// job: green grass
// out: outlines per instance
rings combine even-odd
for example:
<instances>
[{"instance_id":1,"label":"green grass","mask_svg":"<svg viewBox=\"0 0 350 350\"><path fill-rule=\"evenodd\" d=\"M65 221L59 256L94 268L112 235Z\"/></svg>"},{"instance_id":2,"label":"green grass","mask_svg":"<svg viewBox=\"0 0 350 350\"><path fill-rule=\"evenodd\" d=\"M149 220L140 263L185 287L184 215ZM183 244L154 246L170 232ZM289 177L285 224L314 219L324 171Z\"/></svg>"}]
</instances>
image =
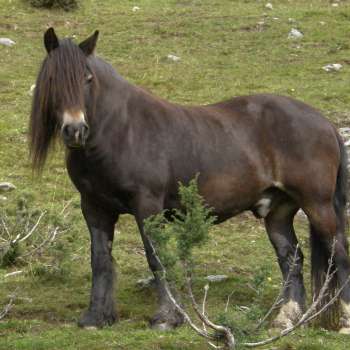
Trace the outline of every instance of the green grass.
<instances>
[{"instance_id":1,"label":"green grass","mask_svg":"<svg viewBox=\"0 0 350 350\"><path fill-rule=\"evenodd\" d=\"M199 104L219 101L235 95L268 92L293 96L319 108L337 125L350 125L350 45L348 29L350 22L350 4L343 0L336 9L326 0L292 1L282 0L273 2L274 10L265 9L265 1L247 0L140 0L136 1L94 0L81 1L79 10L72 12L33 9L25 0L0 0L0 36L15 39L16 45L10 48L0 45L0 181L11 181L18 189L7 196L11 205L24 196L30 199L31 207L48 210L50 214L45 224L57 218L68 203L66 224L69 229L56 239L64 245L69 272L58 280L49 273L35 278L36 266L52 260L51 253L58 252L55 247L39 259L31 260L29 264L0 270L0 308L7 303L9 294L16 289L18 297L12 310L0 324L0 349L199 349L206 349L205 342L185 327L164 334L148 329L148 320L156 306L154 293L150 290L138 290L136 280L149 274L136 226L132 217L124 215L119 222L114 254L118 267L118 305L121 322L104 330L90 332L78 329L74 323L88 304L90 283L88 235L79 208L79 198L69 180L64 167L64 154L60 145L52 155L41 178L31 172L27 148L27 125L31 99L28 93L45 53L41 37L48 25L53 25L60 36L75 36L82 41L96 29L101 30L97 53L115 66L124 77L166 99L185 104ZM259 315L269 307L280 286L280 277L274 253L264 231L262 223L245 214L214 228L211 233L212 240L197 252L195 291L200 298L206 274L228 274L229 280L210 287L208 310L212 315L224 309L228 294L232 293L229 315L245 329L251 328ZM309 350L329 349L340 350L348 348L349 338L335 333L311 328L300 330L294 335L266 348ZM307 224L299 219L297 228L304 250L308 255ZM343 69L336 73L326 73L320 68L329 63L342 63ZM298 41L286 39L292 27L300 29L306 35ZM20 269L26 271L22 275L4 278L5 273ZM244 315L236 309L242 305L250 307L249 315ZM180 56L182 61L171 62L165 58L169 54ZM264 281L255 292L257 278ZM305 276L309 282L309 267L307 262ZM132 12L132 6L140 6L140 11ZM267 325L261 336L267 335Z\"/></svg>"}]
</instances>

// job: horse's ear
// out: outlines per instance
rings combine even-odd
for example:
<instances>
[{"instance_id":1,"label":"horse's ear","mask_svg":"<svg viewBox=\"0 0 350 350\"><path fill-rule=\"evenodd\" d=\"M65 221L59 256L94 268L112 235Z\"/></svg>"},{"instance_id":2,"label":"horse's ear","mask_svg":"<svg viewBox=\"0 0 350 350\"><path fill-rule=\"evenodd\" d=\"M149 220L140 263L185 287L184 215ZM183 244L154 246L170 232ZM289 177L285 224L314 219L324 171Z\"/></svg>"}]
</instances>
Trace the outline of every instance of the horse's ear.
<instances>
[{"instance_id":1,"label":"horse's ear","mask_svg":"<svg viewBox=\"0 0 350 350\"><path fill-rule=\"evenodd\" d=\"M44 41L45 47L48 53L49 53L54 49L55 49L59 46L59 42L54 30L51 26L45 33L44 36Z\"/></svg>"},{"instance_id":2,"label":"horse's ear","mask_svg":"<svg viewBox=\"0 0 350 350\"><path fill-rule=\"evenodd\" d=\"M93 35L88 38L79 44L80 49L84 52L86 56L92 55L95 49L99 33L99 32L100 31L96 30Z\"/></svg>"}]
</instances>

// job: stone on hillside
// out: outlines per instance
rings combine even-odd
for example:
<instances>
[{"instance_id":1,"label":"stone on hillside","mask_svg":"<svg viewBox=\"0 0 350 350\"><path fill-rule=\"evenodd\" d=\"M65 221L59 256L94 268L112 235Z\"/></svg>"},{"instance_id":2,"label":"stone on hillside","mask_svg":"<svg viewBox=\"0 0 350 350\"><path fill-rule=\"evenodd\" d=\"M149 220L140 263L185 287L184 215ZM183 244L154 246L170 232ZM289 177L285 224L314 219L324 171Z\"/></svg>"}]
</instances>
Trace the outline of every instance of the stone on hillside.
<instances>
[{"instance_id":1,"label":"stone on hillside","mask_svg":"<svg viewBox=\"0 0 350 350\"><path fill-rule=\"evenodd\" d=\"M329 64L322 67L322 69L326 71L326 72L337 71L341 70L343 66L341 64L335 63L333 64Z\"/></svg>"},{"instance_id":2,"label":"stone on hillside","mask_svg":"<svg viewBox=\"0 0 350 350\"><path fill-rule=\"evenodd\" d=\"M299 39L303 37L304 36L303 33L301 33L298 29L292 28L288 35L288 39Z\"/></svg>"},{"instance_id":3,"label":"stone on hillside","mask_svg":"<svg viewBox=\"0 0 350 350\"><path fill-rule=\"evenodd\" d=\"M265 6L265 8L272 10L273 9L273 5L271 3L267 3Z\"/></svg>"},{"instance_id":4,"label":"stone on hillside","mask_svg":"<svg viewBox=\"0 0 350 350\"><path fill-rule=\"evenodd\" d=\"M0 44L11 47L11 46L15 45L15 42L12 40L8 38L0 38Z\"/></svg>"},{"instance_id":5,"label":"stone on hillside","mask_svg":"<svg viewBox=\"0 0 350 350\"><path fill-rule=\"evenodd\" d=\"M204 278L210 282L220 282L228 279L228 276L226 275L209 275Z\"/></svg>"},{"instance_id":6,"label":"stone on hillside","mask_svg":"<svg viewBox=\"0 0 350 350\"><path fill-rule=\"evenodd\" d=\"M11 191L17 188L12 184L8 182L3 182L1 183L0 184L0 192L4 192Z\"/></svg>"},{"instance_id":7,"label":"stone on hillside","mask_svg":"<svg viewBox=\"0 0 350 350\"><path fill-rule=\"evenodd\" d=\"M181 58L177 56L172 54L168 54L167 57L168 59L174 61L174 62L176 61L180 61L181 59Z\"/></svg>"}]
</instances>

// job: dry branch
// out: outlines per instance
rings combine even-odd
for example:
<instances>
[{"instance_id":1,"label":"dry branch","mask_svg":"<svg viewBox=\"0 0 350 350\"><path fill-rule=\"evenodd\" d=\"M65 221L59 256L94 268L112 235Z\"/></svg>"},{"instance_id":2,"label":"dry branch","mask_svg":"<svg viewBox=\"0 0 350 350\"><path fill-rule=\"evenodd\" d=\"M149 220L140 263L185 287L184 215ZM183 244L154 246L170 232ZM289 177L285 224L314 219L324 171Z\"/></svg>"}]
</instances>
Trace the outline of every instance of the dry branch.
<instances>
[{"instance_id":1,"label":"dry branch","mask_svg":"<svg viewBox=\"0 0 350 350\"><path fill-rule=\"evenodd\" d=\"M13 306L13 303L16 297L15 292L16 294L16 290L11 294L10 299L8 303L3 309L0 313L0 320L2 320L9 312Z\"/></svg>"}]
</instances>

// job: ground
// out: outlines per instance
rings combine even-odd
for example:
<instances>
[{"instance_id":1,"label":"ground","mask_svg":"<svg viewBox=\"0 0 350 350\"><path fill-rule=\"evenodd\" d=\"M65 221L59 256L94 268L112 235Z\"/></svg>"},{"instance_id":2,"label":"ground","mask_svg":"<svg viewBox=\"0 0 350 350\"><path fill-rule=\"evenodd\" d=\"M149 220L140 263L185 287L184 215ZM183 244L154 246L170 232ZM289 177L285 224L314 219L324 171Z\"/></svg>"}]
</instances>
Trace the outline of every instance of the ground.
<instances>
[{"instance_id":1,"label":"ground","mask_svg":"<svg viewBox=\"0 0 350 350\"><path fill-rule=\"evenodd\" d=\"M31 101L29 91L44 56L42 36L47 26L54 26L59 36L73 36L82 41L96 29L101 30L97 53L113 65L126 79L172 101L185 104L202 104L214 102L238 95L266 92L292 96L316 107L339 126L350 125L350 45L348 29L350 22L350 3L340 0L335 7L331 1L317 0L274 1L272 10L265 7L266 1L198 0L80 1L80 8L73 12L34 9L24 0L0 0L0 36L10 38L17 43L11 47L0 46L0 181L11 181L18 189L7 195L8 200L0 202L1 214L6 208L10 219L17 201L24 198L30 210L48 211L40 227L40 233L57 224L61 229L53 244L41 254L19 261L17 265L0 268L0 309L7 304L10 294L15 291L17 297L10 312L0 323L0 349L205 349L206 343L185 326L167 333L149 330L148 321L155 308L155 297L150 289L139 290L135 282L149 274L141 243L133 218L125 215L120 220L114 254L118 268L118 295L119 323L100 331L79 330L75 322L88 303L90 281L88 236L79 208L79 199L66 174L63 148L58 144L41 176L31 171L27 147L27 127ZM229 277L226 281L210 285L208 312L233 324L239 337L247 339L246 331L251 330L272 302L280 287L280 277L274 253L264 231L262 223L247 213L213 228L209 243L196 252L196 296L201 297L206 275L225 274ZM266 349L327 349L342 350L348 348L350 337L316 328L304 329ZM309 257L307 223L300 217L296 226L303 250ZM340 63L344 67L338 72L325 72L321 67L331 63ZM299 40L287 39L291 28L299 29L305 35ZM267 334L268 323L256 337L261 338ZM24 272L16 276L4 277L8 273L20 270ZM232 292L228 312L224 313L227 298ZM171 53L181 59L175 62L166 57ZM307 261L305 276L309 285L309 265ZM30 250L30 244L21 248Z\"/></svg>"}]
</instances>

